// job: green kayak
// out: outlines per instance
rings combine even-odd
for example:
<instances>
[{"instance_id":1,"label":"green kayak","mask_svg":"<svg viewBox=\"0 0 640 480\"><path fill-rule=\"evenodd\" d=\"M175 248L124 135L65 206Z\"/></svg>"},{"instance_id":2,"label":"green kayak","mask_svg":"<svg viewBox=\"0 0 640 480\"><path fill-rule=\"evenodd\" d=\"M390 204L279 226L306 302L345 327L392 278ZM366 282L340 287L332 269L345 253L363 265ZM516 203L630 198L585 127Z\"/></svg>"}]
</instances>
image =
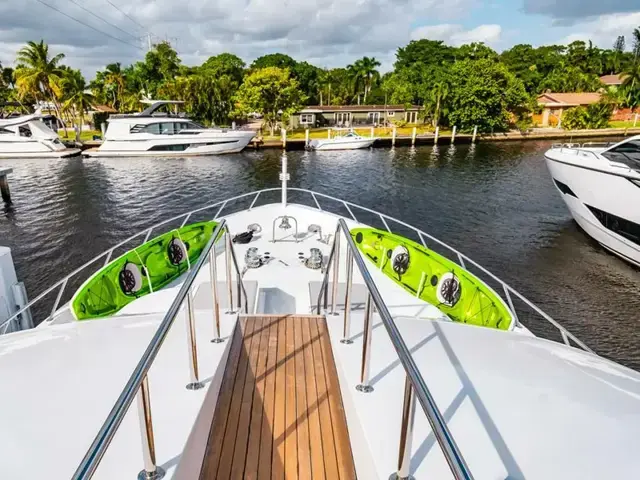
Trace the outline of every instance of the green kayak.
<instances>
[{"instance_id":1,"label":"green kayak","mask_svg":"<svg viewBox=\"0 0 640 480\"><path fill-rule=\"evenodd\" d=\"M369 228L359 228L350 230L359 250L389 277L410 293L437 307L454 321L504 330L508 330L512 328L513 318L509 309L497 293L479 279L455 263L419 244L403 237L380 230Z\"/></svg>"},{"instance_id":2,"label":"green kayak","mask_svg":"<svg viewBox=\"0 0 640 480\"><path fill-rule=\"evenodd\" d=\"M114 260L90 277L78 290L71 299L71 310L78 321L108 316L112 315L134 300L167 285L188 270L190 264L196 262L218 223L212 221L191 224L156 237Z\"/></svg>"}]
</instances>

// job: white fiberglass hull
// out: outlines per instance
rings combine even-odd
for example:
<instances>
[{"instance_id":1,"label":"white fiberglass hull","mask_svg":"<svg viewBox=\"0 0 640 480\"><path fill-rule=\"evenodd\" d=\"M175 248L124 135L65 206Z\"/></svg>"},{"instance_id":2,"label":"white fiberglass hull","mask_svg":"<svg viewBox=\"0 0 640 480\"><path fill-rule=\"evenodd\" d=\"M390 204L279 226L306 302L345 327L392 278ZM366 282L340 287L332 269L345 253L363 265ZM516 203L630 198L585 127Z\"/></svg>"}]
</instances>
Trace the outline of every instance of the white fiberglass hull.
<instances>
[{"instance_id":1,"label":"white fiberglass hull","mask_svg":"<svg viewBox=\"0 0 640 480\"><path fill-rule=\"evenodd\" d=\"M169 135L165 136L151 135L147 138L126 140L127 139L106 139L99 148L85 151L83 154L90 157L116 157L147 156L151 157L166 156L185 156L216 155L241 152L254 137L254 132L234 132L232 133L216 133L212 135L207 133L196 135Z\"/></svg>"},{"instance_id":2,"label":"white fiberglass hull","mask_svg":"<svg viewBox=\"0 0 640 480\"><path fill-rule=\"evenodd\" d=\"M575 221L586 233L608 250L623 259L640 267L640 239L628 233L635 231L633 225L640 225L640 175L636 172L612 167L602 159L579 157L574 158L551 151L545 155L547 165L556 186Z\"/></svg>"},{"instance_id":3,"label":"white fiberglass hull","mask_svg":"<svg viewBox=\"0 0 640 480\"><path fill-rule=\"evenodd\" d=\"M19 152L8 152L0 151L0 158L64 158L79 155L81 152L81 150L76 148L72 149L67 149L55 151L41 151Z\"/></svg>"},{"instance_id":4,"label":"white fiberglass hull","mask_svg":"<svg viewBox=\"0 0 640 480\"><path fill-rule=\"evenodd\" d=\"M369 138L365 139L342 141L339 139L315 140L310 145L311 148L317 151L338 150L349 150L367 148L373 145L373 144L377 138Z\"/></svg>"}]
</instances>

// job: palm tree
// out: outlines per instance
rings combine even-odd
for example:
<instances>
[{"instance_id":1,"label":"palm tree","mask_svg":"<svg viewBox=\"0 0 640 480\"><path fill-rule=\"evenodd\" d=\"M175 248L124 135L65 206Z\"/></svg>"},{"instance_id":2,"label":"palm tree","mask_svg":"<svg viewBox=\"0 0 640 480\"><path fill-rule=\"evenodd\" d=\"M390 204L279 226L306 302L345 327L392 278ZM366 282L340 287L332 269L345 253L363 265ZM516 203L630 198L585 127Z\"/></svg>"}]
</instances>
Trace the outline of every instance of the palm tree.
<instances>
[{"instance_id":1,"label":"palm tree","mask_svg":"<svg viewBox=\"0 0 640 480\"><path fill-rule=\"evenodd\" d=\"M42 40L38 43L31 41L17 53L17 61L19 65L15 72L16 85L20 98L32 95L38 100L46 100L52 102L59 118L61 117L58 98L61 93L61 82L65 73L59 64L65 56L61 53L49 58L49 46Z\"/></svg>"},{"instance_id":2,"label":"palm tree","mask_svg":"<svg viewBox=\"0 0 640 480\"><path fill-rule=\"evenodd\" d=\"M635 28L633 32L632 31L633 41L633 45L632 49L634 56L634 63L638 63L640 59L640 28Z\"/></svg>"},{"instance_id":3,"label":"palm tree","mask_svg":"<svg viewBox=\"0 0 640 480\"><path fill-rule=\"evenodd\" d=\"M376 68L382 64L373 57L364 57L346 67L352 84L353 90L359 99L360 91L361 86L364 94L363 102L366 104L367 95L371 92L372 87L380 80L380 75Z\"/></svg>"},{"instance_id":4,"label":"palm tree","mask_svg":"<svg viewBox=\"0 0 640 480\"><path fill-rule=\"evenodd\" d=\"M80 133L84 124L84 115L91 107L94 100L92 94L87 91L88 87L86 81L79 70L69 70L61 82L62 90L62 94L64 101L63 108L68 112L72 112L76 115L79 115L79 122L76 139L79 140Z\"/></svg>"},{"instance_id":5,"label":"palm tree","mask_svg":"<svg viewBox=\"0 0 640 480\"><path fill-rule=\"evenodd\" d=\"M636 62L631 68L623 73L623 81L621 87L623 94L624 95L628 106L633 109L640 105L640 62Z\"/></svg>"},{"instance_id":6,"label":"palm tree","mask_svg":"<svg viewBox=\"0 0 640 480\"><path fill-rule=\"evenodd\" d=\"M124 93L125 83L125 78L120 63L108 64L105 70L104 81L105 86L113 98L111 105L114 108L118 110Z\"/></svg>"},{"instance_id":7,"label":"palm tree","mask_svg":"<svg viewBox=\"0 0 640 480\"><path fill-rule=\"evenodd\" d=\"M428 111L430 106L433 110L432 116L434 129L438 127L440 118L444 109L444 105L450 91L448 82L441 81L434 84L433 88L428 92L428 100L427 109Z\"/></svg>"}]
</instances>

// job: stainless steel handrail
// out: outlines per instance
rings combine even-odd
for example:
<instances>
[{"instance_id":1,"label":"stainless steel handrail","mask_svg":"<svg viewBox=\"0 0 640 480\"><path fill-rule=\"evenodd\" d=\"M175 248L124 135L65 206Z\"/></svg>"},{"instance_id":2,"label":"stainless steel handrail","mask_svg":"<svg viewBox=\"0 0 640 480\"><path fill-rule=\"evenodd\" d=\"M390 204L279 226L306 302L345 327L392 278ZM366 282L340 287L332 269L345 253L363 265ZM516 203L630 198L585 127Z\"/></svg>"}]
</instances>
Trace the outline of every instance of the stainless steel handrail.
<instances>
[{"instance_id":1,"label":"stainless steel handrail","mask_svg":"<svg viewBox=\"0 0 640 480\"><path fill-rule=\"evenodd\" d=\"M456 262L464 268L468 270L468 264L476 268L502 286L505 296L515 318L519 319L511 298L511 293L517 297L538 315L558 330L564 343L571 346L575 345L591 353L595 353L579 339L519 292L484 267L446 243L419 229L403 221L376 211L332 196L305 189L288 187L289 191L301 192L310 195L315 205L310 207L323 210L318 202L318 197L326 199L336 203L343 207L354 221L359 221L351 208L374 215L379 218L388 231L392 231L387 222L391 222L409 229L417 234L423 246L427 246L425 238L447 249L451 254L450 259ZM0 325L0 334L6 332L10 323L18 320L21 313L28 309L58 288L64 289L68 280L90 265L105 256L108 260L115 250L136 238L146 234L142 243L148 239L154 229L179 219L190 218L193 214L198 213L219 207L212 219L218 219L224 210L231 202L253 196L249 210L253 209L260 195L269 192L281 191L281 188L269 188L240 195L216 202L168 219L158 223L130 237L92 259L65 277L34 299L8 319ZM47 319L53 318L56 310L52 310Z\"/></svg>"},{"instance_id":2,"label":"stainless steel handrail","mask_svg":"<svg viewBox=\"0 0 640 480\"><path fill-rule=\"evenodd\" d=\"M216 227L210 239L204 248L198 260L188 273L180 289L145 351L107 417L101 428L78 467L72 478L75 480L88 479L92 477L130 407L137 395L141 395L141 404L146 406L141 408L150 419L148 392L145 382L147 378L147 374L155 359L185 300L191 293L191 288L198 273L209 258L210 252L222 233L230 235L224 219ZM154 476L156 465L147 466L153 456L153 444L145 449L145 470L149 476ZM140 421L146 428L142 432L150 431L151 443L153 438L152 431L148 422ZM246 297L246 291L244 291L245 299L245 313L248 313ZM240 271L236 262L236 273L240 276ZM189 305L187 315L191 317L191 309ZM191 338L191 348L193 349L193 338ZM191 382L187 387L193 389ZM150 472L147 468L154 468ZM191 336L195 335L191 330ZM197 371L195 380L197 383Z\"/></svg>"},{"instance_id":3,"label":"stainless steel handrail","mask_svg":"<svg viewBox=\"0 0 640 480\"><path fill-rule=\"evenodd\" d=\"M365 313L365 324L371 313L370 301L372 301L395 349L399 359L406 372L408 385L405 390L405 406L403 414L403 424L399 457L398 478L408 472L408 462L410 458L410 435L413 422L411 416L411 408L412 395L415 394L425 414L433 432L454 476L458 480L472 480L473 476L431 393L399 331L393 319L350 234L349 229L344 219L339 219L334 242L337 242L341 231L344 235L352 258L355 262L368 290L367 307L369 314ZM368 369L368 362L366 348L367 341L363 339L363 369ZM357 387L360 392L368 392L372 390L367 381ZM330 267L324 274L323 287L328 281ZM332 267L339 267L336 260ZM332 249L332 255L338 250ZM317 307L320 308L320 296ZM330 257L328 265L332 265ZM369 330L371 322L369 318Z\"/></svg>"}]
</instances>

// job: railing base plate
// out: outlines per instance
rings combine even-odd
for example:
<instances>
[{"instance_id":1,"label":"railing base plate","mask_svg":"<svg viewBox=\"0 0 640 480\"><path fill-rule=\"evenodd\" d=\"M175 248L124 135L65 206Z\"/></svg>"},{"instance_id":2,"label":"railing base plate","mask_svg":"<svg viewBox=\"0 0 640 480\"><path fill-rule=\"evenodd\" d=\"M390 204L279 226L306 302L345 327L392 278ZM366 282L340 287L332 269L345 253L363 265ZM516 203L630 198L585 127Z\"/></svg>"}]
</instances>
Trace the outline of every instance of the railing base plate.
<instances>
[{"instance_id":1,"label":"railing base plate","mask_svg":"<svg viewBox=\"0 0 640 480\"><path fill-rule=\"evenodd\" d=\"M341 342L339 343L346 344L353 344L353 340L349 339L343 339L339 341Z\"/></svg>"},{"instance_id":2,"label":"railing base plate","mask_svg":"<svg viewBox=\"0 0 640 480\"><path fill-rule=\"evenodd\" d=\"M220 344L218 343L223 343L224 341L224 339L222 338L215 338L211 340L211 343Z\"/></svg>"},{"instance_id":3,"label":"railing base plate","mask_svg":"<svg viewBox=\"0 0 640 480\"><path fill-rule=\"evenodd\" d=\"M372 387L373 386L360 384L356 386L356 390L362 393L369 393L373 391L375 389Z\"/></svg>"},{"instance_id":4,"label":"railing base plate","mask_svg":"<svg viewBox=\"0 0 640 480\"><path fill-rule=\"evenodd\" d=\"M397 473L393 473L389 478L389 480L415 480L415 476L414 478L412 475L410 475L406 477L399 477Z\"/></svg>"},{"instance_id":5,"label":"railing base plate","mask_svg":"<svg viewBox=\"0 0 640 480\"><path fill-rule=\"evenodd\" d=\"M143 470L138 474L137 479L140 480L158 480L162 479L165 475L166 474L164 470L160 467L156 467L156 468L155 472L148 472L145 470Z\"/></svg>"},{"instance_id":6,"label":"railing base plate","mask_svg":"<svg viewBox=\"0 0 640 480\"><path fill-rule=\"evenodd\" d=\"M198 390L204 387L204 383L200 382L194 382L186 385L186 388L189 390Z\"/></svg>"}]
</instances>

